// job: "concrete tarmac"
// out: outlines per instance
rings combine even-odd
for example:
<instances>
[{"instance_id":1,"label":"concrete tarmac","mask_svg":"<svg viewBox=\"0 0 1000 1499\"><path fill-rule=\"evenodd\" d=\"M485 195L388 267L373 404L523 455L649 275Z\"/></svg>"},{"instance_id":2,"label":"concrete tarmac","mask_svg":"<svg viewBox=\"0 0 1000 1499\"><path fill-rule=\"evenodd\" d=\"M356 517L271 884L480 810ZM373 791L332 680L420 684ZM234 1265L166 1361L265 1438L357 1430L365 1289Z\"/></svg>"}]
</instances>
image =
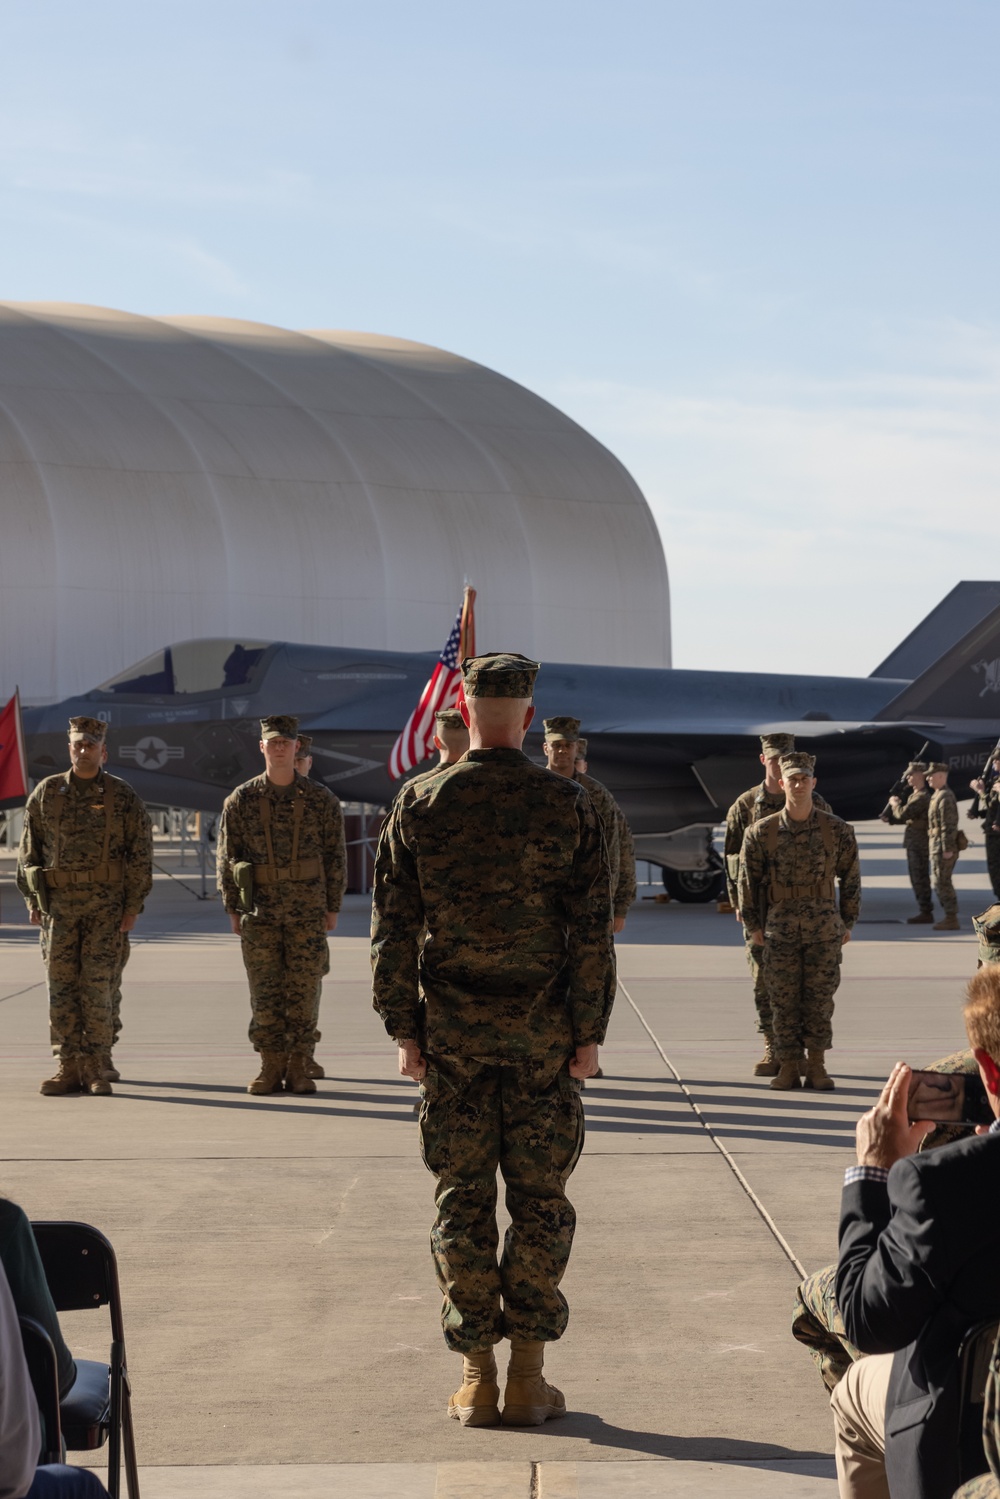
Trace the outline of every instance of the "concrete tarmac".
<instances>
[{"instance_id":1,"label":"concrete tarmac","mask_svg":"<svg viewBox=\"0 0 1000 1499\"><path fill-rule=\"evenodd\" d=\"M586 1089L587 1147L570 1186L580 1225L564 1289L572 1309L568 1334L547 1357L547 1371L566 1393L571 1415L537 1430L464 1430L444 1415L461 1366L442 1344L428 1242L433 1182L419 1159L413 1108L417 1090L395 1072L395 1050L370 1007L366 897L349 897L333 946L318 1055L328 1073L315 1098L247 1096L255 1061L246 1040L248 1001L239 948L218 902L196 900L197 880L165 859L125 971L124 1035L115 1055L123 1076L113 1098L42 1099L37 1084L50 1073L43 974L35 938L11 883L12 861L0 856L0 1124L4 1161L0 1187L34 1218L81 1218L105 1230L119 1254L144 1499L184 1496L393 1496L397 1499L595 1499L599 1496L740 1495L795 1499L835 1495L828 1400L807 1352L791 1339L788 1320L800 1266L810 1271L834 1259L842 1169L853 1160L853 1127L898 1057L922 1065L964 1044L959 1004L977 955L969 917L991 903L980 837L961 859L957 879L964 930L952 935L903 924L913 910L898 833L877 823L861 827L865 884L863 917L846 951L835 1019L834 1094L776 1094L750 1075L760 1050L739 926L713 908L637 901L618 947L621 985L599 1079ZM81 1356L108 1357L105 1314L75 1313L64 1318L69 1343Z\"/></svg>"}]
</instances>

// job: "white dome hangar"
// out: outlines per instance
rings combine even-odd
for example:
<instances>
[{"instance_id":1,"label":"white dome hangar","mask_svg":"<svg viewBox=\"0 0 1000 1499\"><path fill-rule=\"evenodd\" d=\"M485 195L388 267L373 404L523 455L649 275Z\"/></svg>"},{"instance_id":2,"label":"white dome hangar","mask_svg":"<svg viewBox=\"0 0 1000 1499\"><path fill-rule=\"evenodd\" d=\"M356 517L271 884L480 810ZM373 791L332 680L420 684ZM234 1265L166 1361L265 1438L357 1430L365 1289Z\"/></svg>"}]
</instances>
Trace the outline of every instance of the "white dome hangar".
<instances>
[{"instance_id":1,"label":"white dome hangar","mask_svg":"<svg viewBox=\"0 0 1000 1499\"><path fill-rule=\"evenodd\" d=\"M661 541L641 491L614 456L574 422L530 391L482 366L428 345L352 332L297 332L249 322L198 317L151 318L89 306L0 303L0 700L19 683L25 702L49 701L90 688L165 644L200 637L251 637L375 649L440 650L468 578L477 588L478 649L514 649L550 662L670 666L669 592Z\"/></svg>"}]
</instances>

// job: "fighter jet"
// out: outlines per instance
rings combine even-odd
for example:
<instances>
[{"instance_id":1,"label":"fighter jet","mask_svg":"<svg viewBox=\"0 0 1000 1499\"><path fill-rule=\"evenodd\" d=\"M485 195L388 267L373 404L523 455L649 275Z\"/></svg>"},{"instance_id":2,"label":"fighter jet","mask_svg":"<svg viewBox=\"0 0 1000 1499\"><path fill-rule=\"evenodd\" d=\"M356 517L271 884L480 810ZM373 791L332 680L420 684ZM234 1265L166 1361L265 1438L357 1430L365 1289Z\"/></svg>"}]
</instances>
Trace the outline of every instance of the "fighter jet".
<instances>
[{"instance_id":1,"label":"fighter jet","mask_svg":"<svg viewBox=\"0 0 1000 1499\"><path fill-rule=\"evenodd\" d=\"M668 890L686 900L712 899L722 882L710 835L733 799L759 776L759 734L785 730L817 756L821 790L836 812L851 821L876 816L906 761L921 748L953 765L959 795L996 741L1000 724L1000 583L963 583L867 678L544 664L536 685L537 719L569 712L583 720L591 771L612 790L634 829L638 856L663 867ZM387 758L435 663L434 654L334 648L280 641L210 639L174 643L86 694L24 714L30 775L38 779L66 766L66 719L82 713L108 722L109 768L126 778L148 803L216 812L231 788L260 771L259 716L293 712L313 738L313 774L346 801L387 806L399 786L387 776ZM525 749L541 759L541 733L531 733Z\"/></svg>"}]
</instances>

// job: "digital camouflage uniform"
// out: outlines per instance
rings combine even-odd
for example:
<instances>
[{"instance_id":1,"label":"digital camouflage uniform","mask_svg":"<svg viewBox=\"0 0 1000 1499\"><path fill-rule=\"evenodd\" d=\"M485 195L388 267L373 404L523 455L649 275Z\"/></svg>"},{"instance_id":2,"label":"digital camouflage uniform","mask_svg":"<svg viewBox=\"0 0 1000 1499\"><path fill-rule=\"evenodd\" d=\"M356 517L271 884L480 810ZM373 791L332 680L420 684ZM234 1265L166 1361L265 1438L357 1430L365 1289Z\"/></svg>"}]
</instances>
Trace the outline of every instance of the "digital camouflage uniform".
<instances>
[{"instance_id":1,"label":"digital camouflage uniform","mask_svg":"<svg viewBox=\"0 0 1000 1499\"><path fill-rule=\"evenodd\" d=\"M1000 904L994 904L985 911L972 918L972 923L978 939L978 966L1000 962Z\"/></svg>"},{"instance_id":2,"label":"digital camouflage uniform","mask_svg":"<svg viewBox=\"0 0 1000 1499\"><path fill-rule=\"evenodd\" d=\"M847 1337L842 1317L836 1302L835 1287L837 1265L834 1263L809 1276L798 1286L793 1308L791 1329L794 1337L808 1348L827 1390L832 1391L852 1362L864 1356ZM954 1053L931 1064L925 1071L979 1075L971 1049ZM947 1125L941 1125L921 1141L920 1150L936 1148L962 1137L966 1132Z\"/></svg>"},{"instance_id":3,"label":"digital camouflage uniform","mask_svg":"<svg viewBox=\"0 0 1000 1499\"><path fill-rule=\"evenodd\" d=\"M619 865L619 874L614 890L614 913L616 917L627 915L638 894L636 867L636 858L634 840L629 824L621 808L616 803L618 823Z\"/></svg>"},{"instance_id":4,"label":"digital camouflage uniform","mask_svg":"<svg viewBox=\"0 0 1000 1499\"><path fill-rule=\"evenodd\" d=\"M625 815L610 791L597 779L574 767L573 778L588 791L600 818L607 848L612 880L614 918L626 918L637 893L634 841ZM581 721L571 716L559 716L544 719L544 738L550 743L561 741L576 742L577 758L586 758L588 741L579 734Z\"/></svg>"},{"instance_id":5,"label":"digital camouflage uniform","mask_svg":"<svg viewBox=\"0 0 1000 1499\"><path fill-rule=\"evenodd\" d=\"M1000 778L994 780L984 800L982 817L985 845L985 852L990 883L997 900L1000 901Z\"/></svg>"},{"instance_id":6,"label":"digital camouflage uniform","mask_svg":"<svg viewBox=\"0 0 1000 1499\"><path fill-rule=\"evenodd\" d=\"M44 868L49 910L42 915L41 946L48 977L50 1032L54 1053L64 1060L109 1054L113 1040L112 994L120 986L123 944L120 928L124 916L139 914L152 885L152 836L149 818L141 800L127 783L101 769L91 780L78 777L71 771L44 779L33 791L27 803L18 861L17 884L30 910L41 909L38 897L29 887L28 869Z\"/></svg>"},{"instance_id":7,"label":"digital camouflage uniform","mask_svg":"<svg viewBox=\"0 0 1000 1499\"><path fill-rule=\"evenodd\" d=\"M114 976L111 985L112 1037L112 1044L116 1043L122 1030L121 1011L122 985L123 971L130 958L131 946L128 932L121 932L120 936L118 957Z\"/></svg>"},{"instance_id":8,"label":"digital camouflage uniform","mask_svg":"<svg viewBox=\"0 0 1000 1499\"><path fill-rule=\"evenodd\" d=\"M791 821L786 809L749 827L744 839L738 894L745 931L764 930L763 969L771 1010L775 1055L779 1062L794 1062L804 1050L828 1051L832 1044L833 998L840 981L843 934L854 926L860 910L861 875L854 829L833 814L814 810L804 822ZM839 881L839 913L834 884Z\"/></svg>"},{"instance_id":9,"label":"digital camouflage uniform","mask_svg":"<svg viewBox=\"0 0 1000 1499\"><path fill-rule=\"evenodd\" d=\"M955 1493L952 1499L1000 1499L1000 1335L993 1346L984 1392L983 1435L984 1451L989 1470L981 1475L966 1482Z\"/></svg>"},{"instance_id":10,"label":"digital camouflage uniform","mask_svg":"<svg viewBox=\"0 0 1000 1499\"><path fill-rule=\"evenodd\" d=\"M574 779L586 789L591 798L600 819L606 842L612 879L614 917L626 917L637 894L634 842L625 816L612 794L602 783L586 773L576 773Z\"/></svg>"},{"instance_id":11,"label":"digital camouflage uniform","mask_svg":"<svg viewBox=\"0 0 1000 1499\"><path fill-rule=\"evenodd\" d=\"M263 773L235 789L224 803L217 845L217 878L226 911L240 914L242 953L249 980L252 1014L249 1029L250 1042L258 1052L310 1055L314 1040L322 978L330 969L326 913L339 911L346 882L346 857L343 817L339 801L327 788L296 773L291 787L275 786ZM254 865L253 909L242 911L233 865L243 862Z\"/></svg>"},{"instance_id":12,"label":"digital camouflage uniform","mask_svg":"<svg viewBox=\"0 0 1000 1499\"><path fill-rule=\"evenodd\" d=\"M905 802L898 811L890 808L886 815L889 823L905 825L903 845L906 854L909 877L921 914L932 914L933 906L929 856L929 815L931 792L929 788L911 790Z\"/></svg>"},{"instance_id":13,"label":"digital camouflage uniform","mask_svg":"<svg viewBox=\"0 0 1000 1499\"><path fill-rule=\"evenodd\" d=\"M956 797L948 786L943 786L931 794L928 812L928 829L932 882L946 919L958 919L958 902L953 882L953 875L957 857L957 838L959 823ZM954 854L949 860L944 857L945 852Z\"/></svg>"},{"instance_id":14,"label":"digital camouflage uniform","mask_svg":"<svg viewBox=\"0 0 1000 1499\"><path fill-rule=\"evenodd\" d=\"M576 1046L603 1042L615 992L610 879L605 843L592 800L574 781L538 767L517 749L475 749L420 788L407 787L397 799L383 830L376 859L372 930L374 1002L390 1037L418 1041L427 1062L419 1123L423 1159L437 1179L431 1247L443 1300L442 1322L447 1346L468 1355L488 1350L504 1336L541 1342L561 1337L569 1312L559 1286L570 1252L576 1216L564 1189L582 1148L584 1128L580 1086L567 1069ZM467 663L466 689L493 685L469 679L483 660L499 675L505 661L516 690L471 694L530 698L535 666L518 657L495 657ZM498 1265L497 1166L505 1181L507 1209L512 1219Z\"/></svg>"},{"instance_id":15,"label":"digital camouflage uniform","mask_svg":"<svg viewBox=\"0 0 1000 1499\"><path fill-rule=\"evenodd\" d=\"M735 910L739 910L738 886L740 861L746 830L764 818L780 812L785 804L784 791L770 792L763 782L741 794L729 809L726 821L724 851L728 900ZM747 929L744 924L743 931L747 959L752 978L758 1031L768 1037L772 1036L770 1003L762 966L763 948L750 941L755 928ZM813 805L820 810L830 811L829 803L814 793Z\"/></svg>"}]
</instances>

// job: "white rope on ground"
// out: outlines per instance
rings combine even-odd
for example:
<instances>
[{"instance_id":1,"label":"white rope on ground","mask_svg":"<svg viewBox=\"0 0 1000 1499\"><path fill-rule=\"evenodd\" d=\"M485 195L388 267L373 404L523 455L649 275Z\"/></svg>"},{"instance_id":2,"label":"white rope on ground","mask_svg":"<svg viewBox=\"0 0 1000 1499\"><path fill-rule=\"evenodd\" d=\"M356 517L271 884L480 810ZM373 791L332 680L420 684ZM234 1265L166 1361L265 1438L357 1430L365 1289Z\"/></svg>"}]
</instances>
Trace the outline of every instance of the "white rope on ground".
<instances>
[{"instance_id":1,"label":"white rope on ground","mask_svg":"<svg viewBox=\"0 0 1000 1499\"><path fill-rule=\"evenodd\" d=\"M785 1255L801 1278L805 1279L808 1273L795 1254L737 1164L733 1156L719 1138L634 1000L619 977L618 985L685 1097L692 1110L713 1144L722 1156L763 1221Z\"/></svg>"}]
</instances>

